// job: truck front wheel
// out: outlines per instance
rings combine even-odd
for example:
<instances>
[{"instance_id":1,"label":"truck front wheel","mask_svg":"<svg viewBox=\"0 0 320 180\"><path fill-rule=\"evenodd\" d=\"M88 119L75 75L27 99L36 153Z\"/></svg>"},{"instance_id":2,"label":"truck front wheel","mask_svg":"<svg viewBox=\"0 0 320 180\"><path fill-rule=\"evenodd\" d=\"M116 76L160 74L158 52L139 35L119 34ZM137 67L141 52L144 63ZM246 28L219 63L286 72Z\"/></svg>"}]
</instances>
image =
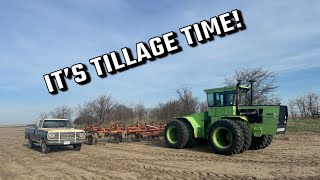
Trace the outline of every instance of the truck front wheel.
<instances>
[{"instance_id":1,"label":"truck front wheel","mask_svg":"<svg viewBox=\"0 0 320 180\"><path fill-rule=\"evenodd\" d=\"M31 139L29 135L28 140L28 147L29 149L33 149L34 147L34 143Z\"/></svg>"},{"instance_id":2,"label":"truck front wheel","mask_svg":"<svg viewBox=\"0 0 320 180\"><path fill-rule=\"evenodd\" d=\"M81 147L81 144L75 144L74 143L73 148L75 151L80 151Z\"/></svg>"},{"instance_id":3,"label":"truck front wheel","mask_svg":"<svg viewBox=\"0 0 320 180\"><path fill-rule=\"evenodd\" d=\"M50 148L43 139L41 142L41 152L45 154L50 152Z\"/></svg>"}]
</instances>

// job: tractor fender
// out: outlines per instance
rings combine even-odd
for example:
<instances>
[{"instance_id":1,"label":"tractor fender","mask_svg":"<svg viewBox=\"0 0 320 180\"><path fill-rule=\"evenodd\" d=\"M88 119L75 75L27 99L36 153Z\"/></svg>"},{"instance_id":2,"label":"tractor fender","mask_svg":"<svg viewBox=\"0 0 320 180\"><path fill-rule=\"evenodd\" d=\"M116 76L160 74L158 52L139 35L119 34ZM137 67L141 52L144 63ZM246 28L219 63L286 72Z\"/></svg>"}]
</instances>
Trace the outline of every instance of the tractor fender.
<instances>
[{"instance_id":1,"label":"tractor fender","mask_svg":"<svg viewBox=\"0 0 320 180\"><path fill-rule=\"evenodd\" d=\"M202 113L198 113L186 116L180 117L175 117L175 119L182 121L186 123L192 127L195 139L196 138L204 138L205 136L204 122L208 117L208 113L206 112L200 112Z\"/></svg>"}]
</instances>

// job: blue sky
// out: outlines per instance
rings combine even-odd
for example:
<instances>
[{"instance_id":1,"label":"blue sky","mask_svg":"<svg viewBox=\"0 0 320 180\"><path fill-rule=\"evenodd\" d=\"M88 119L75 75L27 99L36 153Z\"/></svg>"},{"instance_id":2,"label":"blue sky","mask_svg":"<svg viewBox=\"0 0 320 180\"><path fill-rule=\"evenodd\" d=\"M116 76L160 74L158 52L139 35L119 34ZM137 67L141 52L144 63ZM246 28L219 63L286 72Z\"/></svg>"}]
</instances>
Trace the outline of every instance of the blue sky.
<instances>
[{"instance_id":1,"label":"blue sky","mask_svg":"<svg viewBox=\"0 0 320 180\"><path fill-rule=\"evenodd\" d=\"M120 0L98 1L71 0L62 2L48 1L13 1L2 1L0 8L0 21L1 25L0 34L0 79L0 124L30 123L34 121L41 112L46 112L59 105L75 106L101 94L110 94L120 102L128 104L142 102L151 107L162 101L175 97L175 90L182 85L188 85L199 99L205 99L205 95L202 90L206 88L222 86L224 77L238 69L246 67L264 67L273 71L277 74L279 88L275 94L281 97L285 102L289 99L310 92L320 93L320 20L319 1L308 1L303 3L296 1L235 2L215 1L173 1L165 0L156 2L146 1L124 1ZM146 42L151 38L170 31L176 31L183 51L177 54L166 57L103 79L96 77L94 67L88 63L88 59L113 51L119 51L123 47L130 47L134 52L136 43L142 41ZM187 46L183 35L179 33L179 28L236 9L241 9L247 30L222 38L217 38L213 41L193 48ZM92 80L88 85L80 86L72 81L67 81L70 90L54 95L48 94L42 75L77 63L83 63L88 65Z\"/></svg>"}]
</instances>

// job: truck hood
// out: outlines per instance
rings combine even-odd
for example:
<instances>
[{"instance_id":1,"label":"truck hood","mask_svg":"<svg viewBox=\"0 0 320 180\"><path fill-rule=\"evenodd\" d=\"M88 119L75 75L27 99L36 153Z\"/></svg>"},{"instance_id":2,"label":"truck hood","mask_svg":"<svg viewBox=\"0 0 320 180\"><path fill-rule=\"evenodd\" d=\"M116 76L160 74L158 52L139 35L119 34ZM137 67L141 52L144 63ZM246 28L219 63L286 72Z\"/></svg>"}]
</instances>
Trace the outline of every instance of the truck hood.
<instances>
[{"instance_id":1,"label":"truck hood","mask_svg":"<svg viewBox=\"0 0 320 180\"><path fill-rule=\"evenodd\" d=\"M50 128L43 128L41 129L49 132L54 132L52 133L57 132L85 132L83 130L71 128L65 129Z\"/></svg>"}]
</instances>

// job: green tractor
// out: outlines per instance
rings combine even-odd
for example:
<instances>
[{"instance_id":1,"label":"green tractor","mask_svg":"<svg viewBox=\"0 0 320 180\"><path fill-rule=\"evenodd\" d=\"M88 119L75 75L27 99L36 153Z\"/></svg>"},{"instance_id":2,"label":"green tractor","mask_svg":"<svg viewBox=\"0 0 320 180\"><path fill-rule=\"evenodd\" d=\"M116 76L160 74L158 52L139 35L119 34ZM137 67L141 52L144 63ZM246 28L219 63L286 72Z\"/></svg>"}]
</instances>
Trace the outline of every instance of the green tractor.
<instances>
[{"instance_id":1,"label":"green tractor","mask_svg":"<svg viewBox=\"0 0 320 180\"><path fill-rule=\"evenodd\" d=\"M231 155L244 152L248 149L256 150L265 148L271 144L274 135L285 132L288 115L287 106L275 105L253 105L253 81L251 81L251 88L241 85L241 81L238 81L237 86L229 86L220 88L208 89L204 90L207 96L208 110L207 112L202 112L181 117L177 117L166 125L164 135L164 139L169 147L178 149L187 147L191 147L197 143L206 139L214 153L226 155Z\"/></svg>"}]
</instances>

